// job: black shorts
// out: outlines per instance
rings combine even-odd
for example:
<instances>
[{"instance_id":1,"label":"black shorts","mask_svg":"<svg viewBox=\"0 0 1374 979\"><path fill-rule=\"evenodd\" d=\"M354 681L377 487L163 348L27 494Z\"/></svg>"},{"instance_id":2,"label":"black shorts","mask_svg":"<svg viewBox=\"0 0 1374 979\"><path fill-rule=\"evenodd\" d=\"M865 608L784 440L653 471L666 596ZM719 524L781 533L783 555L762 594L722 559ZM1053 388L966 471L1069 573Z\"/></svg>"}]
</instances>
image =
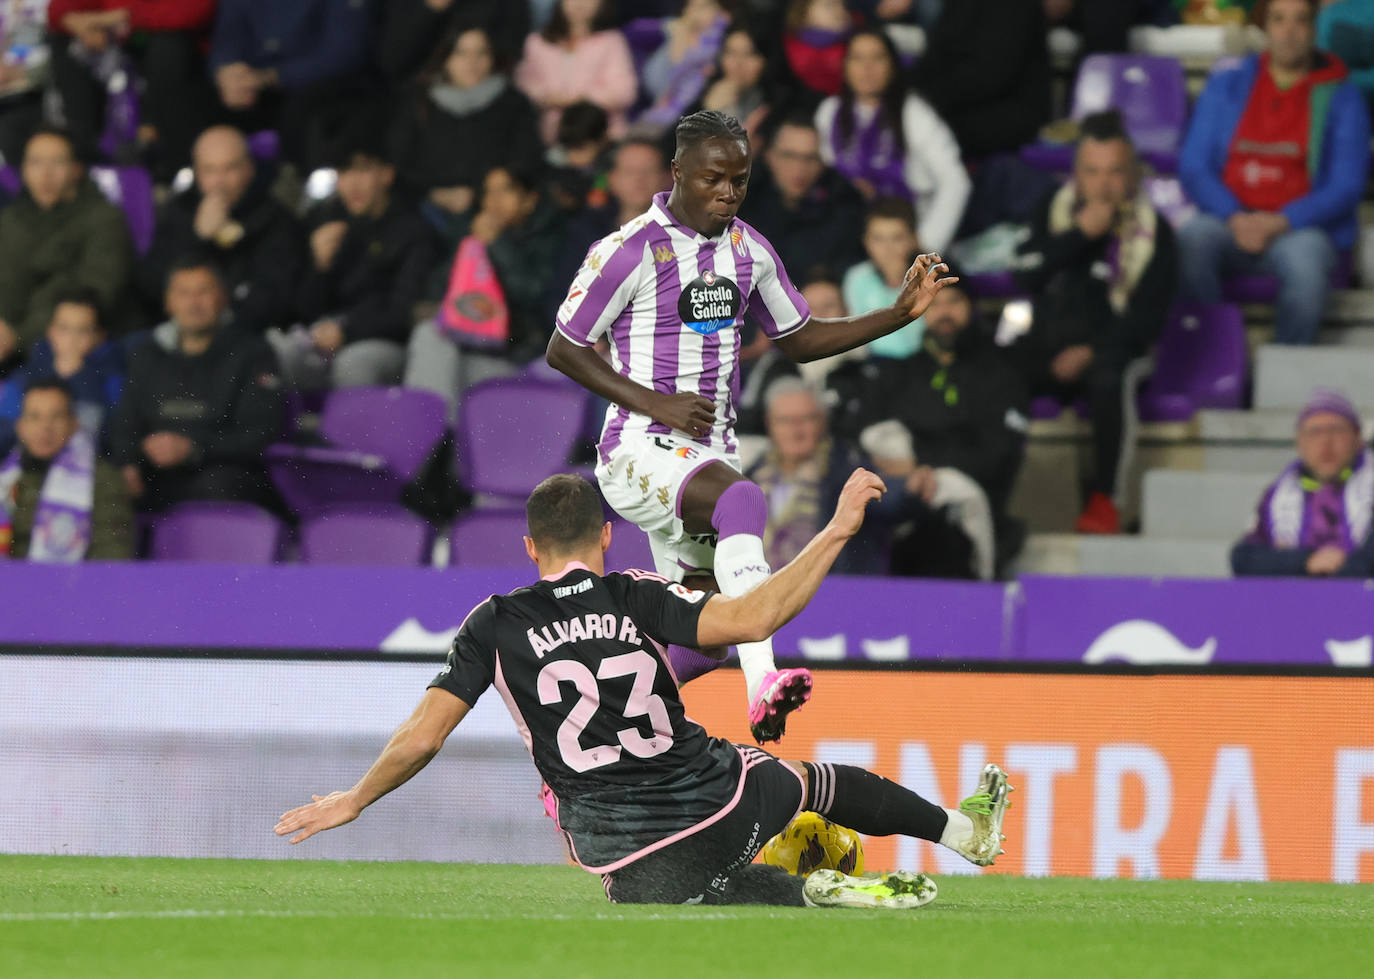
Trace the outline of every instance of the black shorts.
<instances>
[{"instance_id":1,"label":"black shorts","mask_svg":"<svg viewBox=\"0 0 1374 979\"><path fill-rule=\"evenodd\" d=\"M731 877L750 864L762 847L797 815L804 803L802 778L793 767L753 746L739 746L745 767L743 790L733 809L710 826L663 849L651 853L619 869L603 875L607 896L616 903L754 903L731 886ZM760 903L800 904L801 879L780 874L777 897ZM757 890L757 881L750 883L750 891Z\"/></svg>"}]
</instances>

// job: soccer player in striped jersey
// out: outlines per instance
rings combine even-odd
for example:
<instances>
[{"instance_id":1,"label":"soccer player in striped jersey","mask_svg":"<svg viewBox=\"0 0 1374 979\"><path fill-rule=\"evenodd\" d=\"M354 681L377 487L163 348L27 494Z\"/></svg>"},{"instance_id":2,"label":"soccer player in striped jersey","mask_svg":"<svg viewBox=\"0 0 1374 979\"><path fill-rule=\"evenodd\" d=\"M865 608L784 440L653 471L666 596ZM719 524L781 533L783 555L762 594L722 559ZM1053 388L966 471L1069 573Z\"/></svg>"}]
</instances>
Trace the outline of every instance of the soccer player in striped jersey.
<instances>
[{"instance_id":1,"label":"soccer player in striped jersey","mask_svg":"<svg viewBox=\"0 0 1374 979\"><path fill-rule=\"evenodd\" d=\"M549 364L611 402L598 448L597 480L609 504L648 534L658 573L691 586L739 597L770 574L762 543L768 508L763 491L743 477L733 429L739 384L739 326L746 315L792 359L804 363L855 348L899 329L921 315L942 286L956 281L936 254L918 256L894 305L847 318L815 318L766 238L735 216L746 194L750 170L749 140L736 119L712 110L686 116L677 124L672 192L656 196L649 210L591 247L560 308L546 355ZM811 671L775 668L771 639L737 646L746 684L751 732L759 743L781 739L787 714L810 698ZM682 682L715 666L725 651L672 649ZM611 348L609 364L593 348L603 337Z\"/></svg>"}]
</instances>

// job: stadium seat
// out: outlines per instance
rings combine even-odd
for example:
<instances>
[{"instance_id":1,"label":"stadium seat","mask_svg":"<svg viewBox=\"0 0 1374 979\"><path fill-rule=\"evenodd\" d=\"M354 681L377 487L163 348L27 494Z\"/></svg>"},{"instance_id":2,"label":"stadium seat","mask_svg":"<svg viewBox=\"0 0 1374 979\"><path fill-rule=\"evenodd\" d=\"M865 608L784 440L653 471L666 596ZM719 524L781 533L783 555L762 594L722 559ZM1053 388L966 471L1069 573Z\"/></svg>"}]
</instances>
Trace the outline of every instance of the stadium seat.
<instances>
[{"instance_id":1,"label":"stadium seat","mask_svg":"<svg viewBox=\"0 0 1374 979\"><path fill-rule=\"evenodd\" d=\"M110 202L120 207L124 212L135 248L140 255L145 254L152 244L155 231L156 218L152 179L144 168L137 166L92 166L89 175Z\"/></svg>"},{"instance_id":2,"label":"stadium seat","mask_svg":"<svg viewBox=\"0 0 1374 979\"><path fill-rule=\"evenodd\" d=\"M647 537L644 531L630 522L617 518L613 518L611 543L606 555L606 566L608 571L622 571L631 569L655 571L655 564Z\"/></svg>"},{"instance_id":3,"label":"stadium seat","mask_svg":"<svg viewBox=\"0 0 1374 979\"><path fill-rule=\"evenodd\" d=\"M155 519L151 537L150 557L155 560L213 562L243 564L271 564L278 558L284 535L284 525L276 516L252 504L229 502L189 502L176 507Z\"/></svg>"},{"instance_id":4,"label":"stadium seat","mask_svg":"<svg viewBox=\"0 0 1374 979\"><path fill-rule=\"evenodd\" d=\"M1251 524L1261 493L1277 473L1241 473L1154 469L1145 474L1142 491L1142 535L1152 537L1234 541Z\"/></svg>"},{"instance_id":5,"label":"stadium seat","mask_svg":"<svg viewBox=\"0 0 1374 979\"><path fill-rule=\"evenodd\" d=\"M457 432L458 463L463 484L470 492L502 498L523 505L524 498L544 477L567 470L568 459L583 433L589 393L576 384L524 377L494 379L472 386L463 396Z\"/></svg>"},{"instance_id":6,"label":"stadium seat","mask_svg":"<svg viewBox=\"0 0 1374 979\"><path fill-rule=\"evenodd\" d=\"M1002 299L1027 295L1018 287L1011 269L967 274L969 292L979 299Z\"/></svg>"},{"instance_id":7,"label":"stadium seat","mask_svg":"<svg viewBox=\"0 0 1374 979\"><path fill-rule=\"evenodd\" d=\"M250 152L254 159L260 162L275 162L280 155L280 137L278 132L274 130L261 130L247 135Z\"/></svg>"},{"instance_id":8,"label":"stadium seat","mask_svg":"<svg viewBox=\"0 0 1374 979\"><path fill-rule=\"evenodd\" d=\"M1137 396L1142 421L1187 421L1200 408L1241 408L1243 402L1247 352L1245 329L1240 309L1231 305L1180 305L1172 311L1157 343L1154 371Z\"/></svg>"},{"instance_id":9,"label":"stadium seat","mask_svg":"<svg viewBox=\"0 0 1374 979\"><path fill-rule=\"evenodd\" d=\"M139 254L145 253L152 243L156 220L152 180L148 172L140 166L113 166L99 165L90 167L90 176L109 201L123 210L132 240ZM21 174L16 167L0 167L0 189L17 196L23 190Z\"/></svg>"},{"instance_id":10,"label":"stadium seat","mask_svg":"<svg viewBox=\"0 0 1374 979\"><path fill-rule=\"evenodd\" d=\"M1141 157L1162 173L1175 173L1178 166L1178 153L1187 124L1187 99L1185 74L1179 62L1172 58L1144 55L1096 54L1084 59L1075 83L1070 116L1075 120L1109 108L1120 109L1126 127ZM1034 143L1021 150L1021 159L1040 169L1068 172L1072 167L1073 147L1068 144Z\"/></svg>"},{"instance_id":11,"label":"stadium seat","mask_svg":"<svg viewBox=\"0 0 1374 979\"><path fill-rule=\"evenodd\" d=\"M1166 218L1174 229L1178 229L1197 213L1197 207L1191 202L1178 178L1171 176L1148 176L1143 181L1143 186L1154 208Z\"/></svg>"},{"instance_id":12,"label":"stadium seat","mask_svg":"<svg viewBox=\"0 0 1374 979\"><path fill-rule=\"evenodd\" d=\"M450 563L455 566L478 567L520 567L530 564L521 539L528 532L524 508L503 507L499 508L472 510L460 516L453 526L450 536Z\"/></svg>"},{"instance_id":13,"label":"stadium seat","mask_svg":"<svg viewBox=\"0 0 1374 979\"><path fill-rule=\"evenodd\" d=\"M318 428L326 446L271 445L267 451L268 473L292 510L304 517L322 514L327 507L342 503L398 503L402 489L417 475L444 434L446 409L442 398L432 393L393 387L361 387L332 391L326 399Z\"/></svg>"},{"instance_id":14,"label":"stadium seat","mask_svg":"<svg viewBox=\"0 0 1374 979\"><path fill-rule=\"evenodd\" d=\"M1226 300L1239 303L1268 304L1275 302L1278 292L1278 280L1272 276L1260 274L1233 276L1223 281L1223 295ZM1339 255L1330 277L1330 285L1333 290L1345 289L1350 286L1353 267L1353 257L1351 252L1344 252Z\"/></svg>"},{"instance_id":15,"label":"stadium seat","mask_svg":"<svg viewBox=\"0 0 1374 979\"><path fill-rule=\"evenodd\" d=\"M433 531L428 522L399 505L378 505L355 504L332 507L322 514L303 521L299 529L301 561L308 564L395 566L417 566L427 563L433 540Z\"/></svg>"}]
</instances>

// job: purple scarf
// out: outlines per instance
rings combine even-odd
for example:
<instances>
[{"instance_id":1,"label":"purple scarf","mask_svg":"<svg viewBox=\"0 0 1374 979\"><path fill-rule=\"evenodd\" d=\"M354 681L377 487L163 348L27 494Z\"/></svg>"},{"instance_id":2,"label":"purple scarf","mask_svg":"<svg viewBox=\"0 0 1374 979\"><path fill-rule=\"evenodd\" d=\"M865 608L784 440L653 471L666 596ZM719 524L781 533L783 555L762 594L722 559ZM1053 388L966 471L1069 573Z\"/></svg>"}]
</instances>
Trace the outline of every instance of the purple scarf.
<instances>
[{"instance_id":1,"label":"purple scarf","mask_svg":"<svg viewBox=\"0 0 1374 979\"><path fill-rule=\"evenodd\" d=\"M1315 549L1326 546L1336 546L1348 553L1360 546L1369 534L1374 517L1374 464L1367 449L1357 456L1346 479L1341 482L1316 486L1302 475L1299 462L1292 463L1267 491L1260 505L1257 524L1251 538L1281 548Z\"/></svg>"},{"instance_id":2,"label":"purple scarf","mask_svg":"<svg viewBox=\"0 0 1374 979\"><path fill-rule=\"evenodd\" d=\"M665 127L676 122L698 98L713 67L727 27L730 23L728 18L721 16L701 33L696 42L670 70L668 83L660 97L639 116L637 122L658 127Z\"/></svg>"},{"instance_id":3,"label":"purple scarf","mask_svg":"<svg viewBox=\"0 0 1374 979\"><path fill-rule=\"evenodd\" d=\"M82 560L90 543L94 487L95 459L94 443L87 433L78 430L52 461L40 491L28 553L28 560L43 563L75 563ZM17 446L0 465L0 552L7 552L12 538L14 489L22 473L21 451Z\"/></svg>"},{"instance_id":4,"label":"purple scarf","mask_svg":"<svg viewBox=\"0 0 1374 979\"><path fill-rule=\"evenodd\" d=\"M840 117L844 110L842 105L837 111L831 135L831 140L835 158L835 169L850 180L863 179L872 184L878 196L895 196L911 200L913 195L906 183L904 173L904 147L899 146L892 130L884 126L878 111L874 110L866 123L862 122L860 107L853 105L854 127L846 141L840 135Z\"/></svg>"}]
</instances>

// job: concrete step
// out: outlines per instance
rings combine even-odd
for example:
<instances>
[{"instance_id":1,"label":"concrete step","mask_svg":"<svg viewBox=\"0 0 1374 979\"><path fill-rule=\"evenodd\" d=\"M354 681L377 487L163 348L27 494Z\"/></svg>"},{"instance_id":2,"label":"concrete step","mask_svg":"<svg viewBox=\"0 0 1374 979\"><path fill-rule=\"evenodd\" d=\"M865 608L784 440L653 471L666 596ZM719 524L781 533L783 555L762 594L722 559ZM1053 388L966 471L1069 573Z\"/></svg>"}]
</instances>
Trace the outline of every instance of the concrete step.
<instances>
[{"instance_id":1,"label":"concrete step","mask_svg":"<svg viewBox=\"0 0 1374 979\"><path fill-rule=\"evenodd\" d=\"M1015 573L1022 574L1150 577L1230 578L1229 555L1232 541L1179 538L1150 538L1125 535L1104 536L1063 534L1037 534L1029 537L1023 551L1014 564Z\"/></svg>"},{"instance_id":2,"label":"concrete step","mask_svg":"<svg viewBox=\"0 0 1374 979\"><path fill-rule=\"evenodd\" d=\"M1275 474L1262 472L1243 473L1154 469L1145 474L1142 491L1142 536L1156 538L1178 538L1232 542L1250 526L1258 499Z\"/></svg>"}]
</instances>

